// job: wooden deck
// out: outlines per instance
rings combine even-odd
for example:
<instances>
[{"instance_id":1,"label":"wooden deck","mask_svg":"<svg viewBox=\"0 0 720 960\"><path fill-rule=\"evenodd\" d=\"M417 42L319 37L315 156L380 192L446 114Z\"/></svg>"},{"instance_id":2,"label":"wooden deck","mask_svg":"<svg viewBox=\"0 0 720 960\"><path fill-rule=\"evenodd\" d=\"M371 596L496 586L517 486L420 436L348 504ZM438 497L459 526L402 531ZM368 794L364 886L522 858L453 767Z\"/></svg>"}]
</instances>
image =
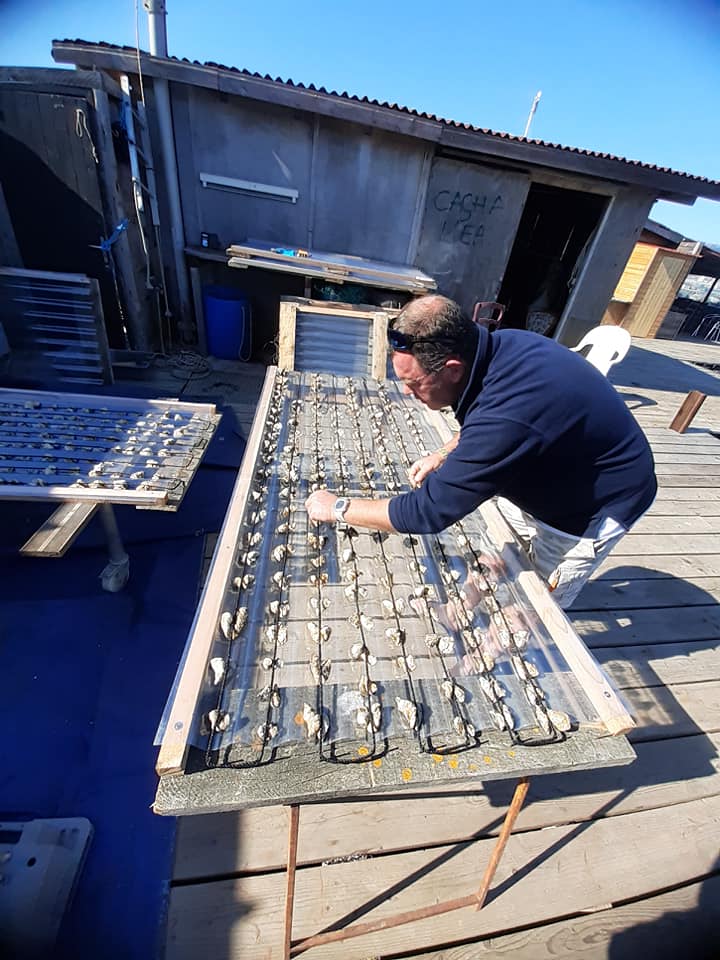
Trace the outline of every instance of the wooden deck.
<instances>
[{"instance_id":1,"label":"wooden deck","mask_svg":"<svg viewBox=\"0 0 720 960\"><path fill-rule=\"evenodd\" d=\"M468 909L307 952L309 958L463 960L512 954L514 960L561 958L628 960L643 956L717 957L720 943L720 668L720 441L710 431L720 431L720 376L689 361L720 365L720 346L639 339L611 378L647 433L655 453L660 490L652 510L621 543L577 600L571 615L577 629L624 694L640 726L631 738L638 756L631 766L534 780L485 907L480 913ZM334 924L366 920L465 895L476 889L511 794L512 784L494 782L483 793L461 788L307 808L301 812L294 937L314 934ZM185 818L179 828L169 913L166 960L276 960L281 954L288 814L285 808L267 808L232 814ZM687 392L693 388L709 395L693 424L683 436L666 428Z\"/></svg>"}]
</instances>

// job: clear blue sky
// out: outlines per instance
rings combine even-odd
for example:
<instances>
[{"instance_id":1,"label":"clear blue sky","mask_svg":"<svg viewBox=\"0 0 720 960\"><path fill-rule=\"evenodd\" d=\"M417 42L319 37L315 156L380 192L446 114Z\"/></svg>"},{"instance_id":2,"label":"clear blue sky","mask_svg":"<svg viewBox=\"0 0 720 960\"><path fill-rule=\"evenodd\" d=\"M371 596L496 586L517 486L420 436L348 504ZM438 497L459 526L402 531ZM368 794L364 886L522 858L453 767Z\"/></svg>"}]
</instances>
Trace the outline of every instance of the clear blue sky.
<instances>
[{"instance_id":1,"label":"clear blue sky","mask_svg":"<svg viewBox=\"0 0 720 960\"><path fill-rule=\"evenodd\" d=\"M720 0L503 0L489 3L484 0L388 0L291 2L284 0L262 3L232 0L167 0L170 55L213 61L397 103L499 131L522 134L535 92L543 90L530 135L547 141L610 153L720 180ZM0 0L0 65L52 66L51 40L67 38L135 45L136 0ZM720 244L720 202L698 200L693 207L660 202L652 216L689 237ZM147 49L146 14L139 0L140 46Z\"/></svg>"}]
</instances>

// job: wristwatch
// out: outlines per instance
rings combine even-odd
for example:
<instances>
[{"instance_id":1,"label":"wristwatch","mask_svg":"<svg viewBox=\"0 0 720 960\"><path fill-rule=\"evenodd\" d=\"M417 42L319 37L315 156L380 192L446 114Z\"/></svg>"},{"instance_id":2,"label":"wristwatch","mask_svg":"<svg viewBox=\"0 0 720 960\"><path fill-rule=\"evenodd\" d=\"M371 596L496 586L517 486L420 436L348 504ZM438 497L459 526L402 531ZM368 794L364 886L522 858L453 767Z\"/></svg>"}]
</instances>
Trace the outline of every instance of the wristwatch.
<instances>
[{"instance_id":1,"label":"wristwatch","mask_svg":"<svg viewBox=\"0 0 720 960\"><path fill-rule=\"evenodd\" d=\"M344 520L344 515L350 504L350 499L346 498L339 498L335 501L334 508L334 514L336 523L342 523Z\"/></svg>"}]
</instances>

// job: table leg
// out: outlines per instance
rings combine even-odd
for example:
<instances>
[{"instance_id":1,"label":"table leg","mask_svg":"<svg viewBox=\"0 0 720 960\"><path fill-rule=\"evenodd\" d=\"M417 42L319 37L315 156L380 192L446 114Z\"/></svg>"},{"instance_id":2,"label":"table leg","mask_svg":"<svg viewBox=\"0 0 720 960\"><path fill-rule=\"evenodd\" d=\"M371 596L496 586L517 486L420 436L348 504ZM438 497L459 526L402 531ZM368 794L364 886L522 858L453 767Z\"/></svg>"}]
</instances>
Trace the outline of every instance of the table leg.
<instances>
[{"instance_id":1,"label":"table leg","mask_svg":"<svg viewBox=\"0 0 720 960\"><path fill-rule=\"evenodd\" d=\"M110 592L119 592L125 585L129 577L129 558L124 549L112 504L101 503L99 513L106 537L109 556L109 561L101 574L102 588Z\"/></svg>"},{"instance_id":2,"label":"table leg","mask_svg":"<svg viewBox=\"0 0 720 960\"><path fill-rule=\"evenodd\" d=\"M477 895L477 903L476 910L482 909L488 894L491 884L518 815L526 798L529 787L529 778L523 778L518 781L513 797L496 844L485 872L482 883Z\"/></svg>"},{"instance_id":3,"label":"table leg","mask_svg":"<svg viewBox=\"0 0 720 960\"><path fill-rule=\"evenodd\" d=\"M291 952L285 955L285 960L290 956L295 957L313 947L332 942L336 942L395 927L470 906L480 909L483 905L513 827L527 794L529 786L529 778L523 778L518 781L499 836L486 870L480 889L477 893L406 912L382 919L352 925L341 929L315 935L292 945Z\"/></svg>"},{"instance_id":4,"label":"table leg","mask_svg":"<svg viewBox=\"0 0 720 960\"><path fill-rule=\"evenodd\" d=\"M284 937L283 960L290 960L292 939L292 930L295 884L300 806L295 803L289 807L289 825L285 909Z\"/></svg>"}]
</instances>

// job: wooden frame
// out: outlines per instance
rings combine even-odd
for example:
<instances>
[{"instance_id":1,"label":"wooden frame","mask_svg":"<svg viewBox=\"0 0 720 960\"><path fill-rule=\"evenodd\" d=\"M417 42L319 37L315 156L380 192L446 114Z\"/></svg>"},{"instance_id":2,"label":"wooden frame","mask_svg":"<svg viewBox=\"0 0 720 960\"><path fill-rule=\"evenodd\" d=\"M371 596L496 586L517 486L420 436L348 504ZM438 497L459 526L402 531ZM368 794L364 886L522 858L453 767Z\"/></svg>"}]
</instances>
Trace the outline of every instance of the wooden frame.
<instances>
[{"instance_id":1,"label":"wooden frame","mask_svg":"<svg viewBox=\"0 0 720 960\"><path fill-rule=\"evenodd\" d=\"M423 283L404 280L394 275L383 276L359 270L336 268L329 265L319 266L313 265L308 258L294 258L289 256L272 258L262 253L242 255L231 253L227 266L243 269L251 267L321 279L333 283L341 284L346 282L394 290L402 290L417 294L424 294L436 289Z\"/></svg>"},{"instance_id":2,"label":"wooden frame","mask_svg":"<svg viewBox=\"0 0 720 960\"><path fill-rule=\"evenodd\" d=\"M266 244L253 245L250 241L243 244L233 244L227 249L228 257L248 258L259 257L281 264L296 264L301 267L311 267L328 272L341 281L348 278L351 274L363 278L363 282L370 283L372 277L394 282L398 289L406 286L432 291L438 286L433 278L410 266L398 265L397 269L393 269L393 265L356 256L330 253L312 252L308 251L306 256L290 257L275 250Z\"/></svg>"},{"instance_id":3,"label":"wooden frame","mask_svg":"<svg viewBox=\"0 0 720 960\"><path fill-rule=\"evenodd\" d=\"M283 369L295 370L295 350L297 315L303 313L318 314L341 319L366 319L371 321L373 344L371 363L371 369L366 373L374 379L385 379L387 367L387 347L386 340L388 319L396 315L398 311L333 302L311 300L300 298L281 298L279 321L279 349L278 368Z\"/></svg>"},{"instance_id":4,"label":"wooden frame","mask_svg":"<svg viewBox=\"0 0 720 960\"><path fill-rule=\"evenodd\" d=\"M206 671L216 624L220 615L225 583L225 574L235 550L239 526L246 503L256 459L263 435L266 417L275 383L277 367L269 367L244 454L202 595L191 628L184 655L182 672L173 700L156 765L157 772L162 775L183 772L195 709Z\"/></svg>"}]
</instances>

